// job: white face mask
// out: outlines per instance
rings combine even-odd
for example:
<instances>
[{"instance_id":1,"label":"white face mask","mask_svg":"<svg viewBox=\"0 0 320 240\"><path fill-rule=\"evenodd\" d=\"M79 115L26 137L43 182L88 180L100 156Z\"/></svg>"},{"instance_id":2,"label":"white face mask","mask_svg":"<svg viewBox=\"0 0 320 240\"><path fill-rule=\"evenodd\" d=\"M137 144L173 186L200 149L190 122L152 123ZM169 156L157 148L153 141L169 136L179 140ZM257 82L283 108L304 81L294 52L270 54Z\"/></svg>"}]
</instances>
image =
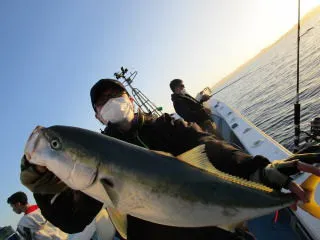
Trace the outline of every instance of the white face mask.
<instances>
[{"instance_id":1,"label":"white face mask","mask_svg":"<svg viewBox=\"0 0 320 240\"><path fill-rule=\"evenodd\" d=\"M185 88L181 90L181 94L185 95L187 93L185 89Z\"/></svg>"},{"instance_id":2,"label":"white face mask","mask_svg":"<svg viewBox=\"0 0 320 240\"><path fill-rule=\"evenodd\" d=\"M106 124L110 121L112 123L129 122L133 120L134 116L134 112L133 105L128 96L127 95L116 98L112 98L107 102L105 104L101 109L99 115L100 120L105 124Z\"/></svg>"}]
</instances>

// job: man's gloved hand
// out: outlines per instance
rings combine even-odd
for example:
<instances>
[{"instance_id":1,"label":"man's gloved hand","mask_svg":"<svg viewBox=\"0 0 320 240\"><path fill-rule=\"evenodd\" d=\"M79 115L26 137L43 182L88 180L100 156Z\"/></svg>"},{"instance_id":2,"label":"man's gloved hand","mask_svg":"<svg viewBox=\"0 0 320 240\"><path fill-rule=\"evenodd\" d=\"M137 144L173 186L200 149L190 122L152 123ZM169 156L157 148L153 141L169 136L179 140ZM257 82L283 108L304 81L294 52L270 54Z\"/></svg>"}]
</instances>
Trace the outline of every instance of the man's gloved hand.
<instances>
[{"instance_id":1,"label":"man's gloved hand","mask_svg":"<svg viewBox=\"0 0 320 240\"><path fill-rule=\"evenodd\" d=\"M55 194L61 192L67 188L66 184L63 182L51 172L44 167L36 165L31 163L23 156L21 160L21 168L20 179L23 185L24 185L32 191L32 192L37 193Z\"/></svg>"},{"instance_id":2,"label":"man's gloved hand","mask_svg":"<svg viewBox=\"0 0 320 240\"><path fill-rule=\"evenodd\" d=\"M251 180L262 183L272 188L279 190L282 188L288 189L296 195L301 200L305 202L309 200L306 192L297 184L293 182L290 176L296 174L300 172L304 172L311 173L315 175L320 176L320 169L310 164L320 163L320 154L297 154L287 159L274 161L266 166L265 168L259 169L250 177Z\"/></svg>"},{"instance_id":3,"label":"man's gloved hand","mask_svg":"<svg viewBox=\"0 0 320 240\"><path fill-rule=\"evenodd\" d=\"M298 167L297 169L297 164L299 160L296 159L288 161L286 160L278 160L274 161L266 166L265 168L261 169L255 173L253 180L258 180L258 182L261 182L266 185L272 188L279 190L282 188L284 188L288 189L289 184L292 180L293 179L289 176L299 172Z\"/></svg>"}]
</instances>

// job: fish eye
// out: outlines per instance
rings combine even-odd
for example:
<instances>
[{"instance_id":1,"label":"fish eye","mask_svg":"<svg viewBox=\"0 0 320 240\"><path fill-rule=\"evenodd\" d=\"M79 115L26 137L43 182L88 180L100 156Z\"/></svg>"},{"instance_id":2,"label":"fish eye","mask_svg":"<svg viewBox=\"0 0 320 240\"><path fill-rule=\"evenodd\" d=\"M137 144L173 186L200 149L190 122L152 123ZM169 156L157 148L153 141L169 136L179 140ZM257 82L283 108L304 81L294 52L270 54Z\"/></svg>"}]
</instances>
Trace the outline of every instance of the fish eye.
<instances>
[{"instance_id":1,"label":"fish eye","mask_svg":"<svg viewBox=\"0 0 320 240\"><path fill-rule=\"evenodd\" d=\"M59 140L57 139L52 139L50 143L50 145L52 149L59 150L61 148L61 144Z\"/></svg>"}]
</instances>

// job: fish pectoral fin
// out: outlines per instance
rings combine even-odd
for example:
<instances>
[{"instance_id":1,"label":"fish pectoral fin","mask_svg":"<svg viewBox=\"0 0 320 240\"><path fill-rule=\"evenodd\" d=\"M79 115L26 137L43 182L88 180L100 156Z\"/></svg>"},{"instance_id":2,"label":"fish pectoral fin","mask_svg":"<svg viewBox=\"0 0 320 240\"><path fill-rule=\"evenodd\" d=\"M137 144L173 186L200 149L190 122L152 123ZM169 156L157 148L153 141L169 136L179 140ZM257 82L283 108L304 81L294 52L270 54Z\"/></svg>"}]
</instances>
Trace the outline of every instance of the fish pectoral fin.
<instances>
[{"instance_id":1,"label":"fish pectoral fin","mask_svg":"<svg viewBox=\"0 0 320 240\"><path fill-rule=\"evenodd\" d=\"M302 203L302 204L298 206L313 216L319 219L320 219L320 207L315 198L316 197L315 194L318 186L320 182L320 177L315 175L311 175L302 183L301 187L306 190L309 191L310 196L310 201L306 203Z\"/></svg>"},{"instance_id":2,"label":"fish pectoral fin","mask_svg":"<svg viewBox=\"0 0 320 240\"><path fill-rule=\"evenodd\" d=\"M100 182L101 182L109 197L111 201L115 207L118 205L119 200L119 196L115 189L114 188L114 182L113 184L112 180L108 179L101 179Z\"/></svg>"},{"instance_id":3,"label":"fish pectoral fin","mask_svg":"<svg viewBox=\"0 0 320 240\"><path fill-rule=\"evenodd\" d=\"M116 209L111 207L107 207L106 210L108 211L109 217L112 223L117 231L121 236L122 238L127 239L127 216L126 214L122 214Z\"/></svg>"},{"instance_id":4,"label":"fish pectoral fin","mask_svg":"<svg viewBox=\"0 0 320 240\"><path fill-rule=\"evenodd\" d=\"M187 163L198 168L205 170L209 172L213 172L217 170L215 168L209 160L206 153L205 149L205 145L203 144L204 145L200 145L188 151L181 154L176 157L177 158L182 161Z\"/></svg>"}]
</instances>

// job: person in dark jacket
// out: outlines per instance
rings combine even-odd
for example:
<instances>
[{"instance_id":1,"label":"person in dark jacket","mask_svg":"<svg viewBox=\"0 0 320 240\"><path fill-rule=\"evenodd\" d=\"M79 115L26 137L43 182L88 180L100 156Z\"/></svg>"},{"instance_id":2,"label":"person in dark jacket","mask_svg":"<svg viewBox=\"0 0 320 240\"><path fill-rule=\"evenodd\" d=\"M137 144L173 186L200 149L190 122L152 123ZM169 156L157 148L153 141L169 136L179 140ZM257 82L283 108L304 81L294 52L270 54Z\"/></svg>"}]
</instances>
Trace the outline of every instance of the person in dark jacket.
<instances>
[{"instance_id":1,"label":"person in dark jacket","mask_svg":"<svg viewBox=\"0 0 320 240\"><path fill-rule=\"evenodd\" d=\"M306 193L285 174L278 170L278 166L273 166L267 159L262 156L251 156L218 139L213 135L203 132L199 126L195 123L188 123L182 120L175 120L167 114L157 118L151 116L140 112L134 114L132 100L124 87L120 82L110 79L102 79L93 86L90 93L93 108L97 119L107 127L102 133L145 148L161 151L168 152L176 156L201 144L205 144L206 152L213 165L220 170L243 178L260 182L279 189L286 187L298 195L300 199L306 200ZM174 227L161 225L149 222L129 215L128 218L127 236L129 240L140 239L160 239L182 239L186 240L191 239L253 239L250 234L244 231L238 231L234 233L215 227L187 228ZM38 180L42 186L44 182L41 176L36 179L36 176L30 184L25 178L21 178L23 182L27 187L31 185L40 192L42 187L37 186ZM285 163L295 170L290 173L305 169L303 163L296 161L293 163ZM65 210L64 215L72 215L74 212ZM94 207L95 203L86 204L87 208ZM308 165L308 170L316 171L315 168ZM48 185L55 189L55 185L48 181ZM51 174L48 170L43 176ZM74 206L80 203L74 200ZM63 191L60 195L66 195ZM24 171L28 172L28 167Z\"/></svg>"},{"instance_id":2,"label":"person in dark jacket","mask_svg":"<svg viewBox=\"0 0 320 240\"><path fill-rule=\"evenodd\" d=\"M203 95L200 101L197 100L191 96L186 92L185 87L181 79L175 79L170 82L170 87L173 93L171 96L171 98L175 110L178 115L188 122L196 122L202 128L206 131L213 134L217 135L215 123L212 121L211 114L211 110L203 106L203 102L207 101L210 97L207 95Z\"/></svg>"}]
</instances>

